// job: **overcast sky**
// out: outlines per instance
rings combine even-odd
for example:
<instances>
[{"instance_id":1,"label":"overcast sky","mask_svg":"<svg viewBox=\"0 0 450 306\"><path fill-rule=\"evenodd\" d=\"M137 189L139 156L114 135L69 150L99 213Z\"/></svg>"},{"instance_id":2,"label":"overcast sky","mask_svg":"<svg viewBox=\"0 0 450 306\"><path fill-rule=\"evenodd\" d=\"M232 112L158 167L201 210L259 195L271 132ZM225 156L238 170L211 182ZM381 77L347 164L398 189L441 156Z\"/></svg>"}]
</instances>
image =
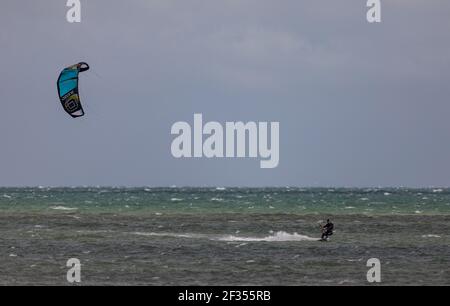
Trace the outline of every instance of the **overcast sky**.
<instances>
[{"instance_id":1,"label":"overcast sky","mask_svg":"<svg viewBox=\"0 0 450 306\"><path fill-rule=\"evenodd\" d=\"M82 0L82 23L73 25L66 22L66 0L2 0L0 6L0 186L122 185L133 186L207 186L450 186L450 0L382 0L382 24L369 24L366 20L366 9L364 0L270 0L146 0L117 1L105 0ZM280 165L274 169L260 169L258 159L174 159L170 151L172 124L178 121L192 122L194 113L202 113L205 121L280 121ZM86 117L73 119L63 111L56 93L56 80L62 68L80 61L89 62L91 70L80 75L80 89Z\"/></svg>"}]
</instances>

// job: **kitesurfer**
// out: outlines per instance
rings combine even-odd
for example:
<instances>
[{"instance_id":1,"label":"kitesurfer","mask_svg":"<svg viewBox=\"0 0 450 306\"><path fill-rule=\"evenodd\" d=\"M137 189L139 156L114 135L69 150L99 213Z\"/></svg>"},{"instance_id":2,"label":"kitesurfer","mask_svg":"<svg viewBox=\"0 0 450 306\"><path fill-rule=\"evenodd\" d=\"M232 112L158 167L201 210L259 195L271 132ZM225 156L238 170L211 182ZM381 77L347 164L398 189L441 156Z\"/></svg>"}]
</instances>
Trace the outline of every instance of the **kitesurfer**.
<instances>
[{"instance_id":1,"label":"kitesurfer","mask_svg":"<svg viewBox=\"0 0 450 306\"><path fill-rule=\"evenodd\" d=\"M322 227L322 235L321 239L323 240L327 240L329 236L333 235L334 224L329 220L331 219L327 219L327 223L323 226Z\"/></svg>"}]
</instances>

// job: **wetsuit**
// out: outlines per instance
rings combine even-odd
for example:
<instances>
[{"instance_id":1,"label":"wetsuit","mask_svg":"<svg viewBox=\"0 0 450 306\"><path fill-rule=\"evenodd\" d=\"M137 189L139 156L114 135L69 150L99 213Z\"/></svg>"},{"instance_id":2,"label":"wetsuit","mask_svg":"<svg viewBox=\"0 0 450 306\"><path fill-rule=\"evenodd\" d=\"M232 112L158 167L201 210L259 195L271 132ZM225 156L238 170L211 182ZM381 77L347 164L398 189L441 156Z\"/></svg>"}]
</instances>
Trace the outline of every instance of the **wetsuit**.
<instances>
[{"instance_id":1,"label":"wetsuit","mask_svg":"<svg viewBox=\"0 0 450 306\"><path fill-rule=\"evenodd\" d=\"M322 239L326 239L327 237L332 235L333 233L334 226L333 223L330 222L326 224L323 228Z\"/></svg>"}]
</instances>

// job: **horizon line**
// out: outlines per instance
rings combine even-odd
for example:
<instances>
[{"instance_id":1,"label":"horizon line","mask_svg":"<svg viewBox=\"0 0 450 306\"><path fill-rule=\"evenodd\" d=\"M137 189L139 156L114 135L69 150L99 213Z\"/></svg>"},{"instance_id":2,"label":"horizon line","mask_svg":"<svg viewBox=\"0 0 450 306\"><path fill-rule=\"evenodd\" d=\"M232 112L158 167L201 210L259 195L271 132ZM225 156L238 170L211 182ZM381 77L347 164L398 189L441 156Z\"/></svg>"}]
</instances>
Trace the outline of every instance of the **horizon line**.
<instances>
[{"instance_id":1,"label":"horizon line","mask_svg":"<svg viewBox=\"0 0 450 306\"><path fill-rule=\"evenodd\" d=\"M162 186L136 185L72 185L74 186L66 185L56 185L52 186L38 185L14 185L10 186L0 186L0 189L5 188L35 188L39 189L52 188L92 188L96 189L103 188L112 188L135 189L147 188L156 189L160 189L164 188L168 189L195 188L238 189L257 189L268 188L287 189L291 188L302 189L450 189L450 186L379 186L310 186L267 186L269 185L254 186L211 185L196 185L198 186L190 185L184 185L176 186L178 185Z\"/></svg>"}]
</instances>

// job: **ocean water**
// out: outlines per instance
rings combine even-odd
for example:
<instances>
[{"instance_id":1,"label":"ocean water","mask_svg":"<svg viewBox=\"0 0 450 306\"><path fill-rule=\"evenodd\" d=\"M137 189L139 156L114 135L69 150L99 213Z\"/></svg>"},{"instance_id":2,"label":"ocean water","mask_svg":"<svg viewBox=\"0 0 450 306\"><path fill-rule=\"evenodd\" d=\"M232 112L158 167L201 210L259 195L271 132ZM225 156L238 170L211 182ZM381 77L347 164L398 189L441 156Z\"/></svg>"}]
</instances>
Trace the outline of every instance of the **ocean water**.
<instances>
[{"instance_id":1,"label":"ocean water","mask_svg":"<svg viewBox=\"0 0 450 306\"><path fill-rule=\"evenodd\" d=\"M366 260L377 257L381 262L381 285L450 285L450 189L400 189L289 188L52 188L40 187L36 188L0 188L0 285L68 285L66 261L70 258L78 258L81 262L81 285L368 285ZM329 217L335 225L335 233L329 242L319 242L320 226Z\"/></svg>"}]
</instances>

